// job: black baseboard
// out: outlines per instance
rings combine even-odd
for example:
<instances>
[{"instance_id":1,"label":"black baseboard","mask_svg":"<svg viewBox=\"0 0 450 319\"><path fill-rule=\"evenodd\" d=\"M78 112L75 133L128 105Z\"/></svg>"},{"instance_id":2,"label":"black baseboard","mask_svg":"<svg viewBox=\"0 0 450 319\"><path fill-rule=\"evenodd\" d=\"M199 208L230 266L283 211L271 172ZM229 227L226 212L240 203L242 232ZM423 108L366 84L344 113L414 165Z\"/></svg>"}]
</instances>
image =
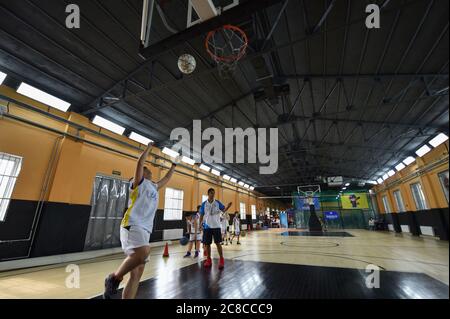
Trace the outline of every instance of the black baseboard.
<instances>
[{"instance_id":1,"label":"black baseboard","mask_svg":"<svg viewBox=\"0 0 450 319\"><path fill-rule=\"evenodd\" d=\"M395 232L402 233L401 225L408 225L412 235L417 236L423 235L422 234L420 226L425 226L432 227L436 237L438 237L442 240L449 240L449 208L444 208L440 209L434 209L409 212L394 213L386 214L386 220L393 225Z\"/></svg>"}]
</instances>

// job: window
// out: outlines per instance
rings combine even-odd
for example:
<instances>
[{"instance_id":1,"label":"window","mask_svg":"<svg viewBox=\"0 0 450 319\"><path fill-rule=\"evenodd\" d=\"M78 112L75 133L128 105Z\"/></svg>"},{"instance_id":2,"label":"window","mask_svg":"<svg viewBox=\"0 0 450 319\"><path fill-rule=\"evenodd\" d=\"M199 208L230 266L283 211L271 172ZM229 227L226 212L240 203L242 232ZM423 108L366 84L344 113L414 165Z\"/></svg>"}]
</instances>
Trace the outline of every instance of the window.
<instances>
[{"instance_id":1,"label":"window","mask_svg":"<svg viewBox=\"0 0 450 319\"><path fill-rule=\"evenodd\" d=\"M402 197L400 190L397 190L393 192L395 200L397 206L398 212L404 212L406 211Z\"/></svg>"},{"instance_id":2,"label":"window","mask_svg":"<svg viewBox=\"0 0 450 319\"><path fill-rule=\"evenodd\" d=\"M165 195L164 220L182 220L183 201L184 191L170 188L166 188Z\"/></svg>"},{"instance_id":3,"label":"window","mask_svg":"<svg viewBox=\"0 0 450 319\"><path fill-rule=\"evenodd\" d=\"M5 220L6 213L11 197L15 184L21 168L22 162L22 158L12 155L0 152L0 222Z\"/></svg>"},{"instance_id":4,"label":"window","mask_svg":"<svg viewBox=\"0 0 450 319\"><path fill-rule=\"evenodd\" d=\"M257 217L256 209L256 205L251 205L251 212L252 218L254 221Z\"/></svg>"},{"instance_id":5,"label":"window","mask_svg":"<svg viewBox=\"0 0 450 319\"><path fill-rule=\"evenodd\" d=\"M245 203L240 203L240 218L243 220L247 219L246 218L246 207Z\"/></svg>"},{"instance_id":6,"label":"window","mask_svg":"<svg viewBox=\"0 0 450 319\"><path fill-rule=\"evenodd\" d=\"M449 201L449 171L445 171L438 174L438 175L441 185L443 192L448 203Z\"/></svg>"},{"instance_id":7,"label":"window","mask_svg":"<svg viewBox=\"0 0 450 319\"><path fill-rule=\"evenodd\" d=\"M428 209L422 187L420 183L416 183L411 185L411 189L414 200L416 207L417 210L424 210Z\"/></svg>"},{"instance_id":8,"label":"window","mask_svg":"<svg viewBox=\"0 0 450 319\"><path fill-rule=\"evenodd\" d=\"M208 200L208 195L202 195L202 203Z\"/></svg>"},{"instance_id":9,"label":"window","mask_svg":"<svg viewBox=\"0 0 450 319\"><path fill-rule=\"evenodd\" d=\"M392 212L389 202L388 198L386 195L382 197L382 199L385 210L386 213L390 213Z\"/></svg>"}]
</instances>

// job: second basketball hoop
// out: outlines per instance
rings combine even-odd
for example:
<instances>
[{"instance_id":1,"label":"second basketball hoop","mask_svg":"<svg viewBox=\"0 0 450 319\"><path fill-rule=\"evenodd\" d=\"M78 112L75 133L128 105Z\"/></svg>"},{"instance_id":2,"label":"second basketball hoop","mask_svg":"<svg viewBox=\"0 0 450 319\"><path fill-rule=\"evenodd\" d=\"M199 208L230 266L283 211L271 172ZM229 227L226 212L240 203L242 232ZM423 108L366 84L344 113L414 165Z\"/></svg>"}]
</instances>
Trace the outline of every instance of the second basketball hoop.
<instances>
[{"instance_id":1,"label":"second basketball hoop","mask_svg":"<svg viewBox=\"0 0 450 319\"><path fill-rule=\"evenodd\" d=\"M205 42L206 49L208 53L217 64L219 69L219 74L224 78L230 78L234 72L237 66L237 63L245 56L248 46L248 38L245 32L237 26L231 25L226 25L217 29L210 31L207 36Z\"/></svg>"}]
</instances>

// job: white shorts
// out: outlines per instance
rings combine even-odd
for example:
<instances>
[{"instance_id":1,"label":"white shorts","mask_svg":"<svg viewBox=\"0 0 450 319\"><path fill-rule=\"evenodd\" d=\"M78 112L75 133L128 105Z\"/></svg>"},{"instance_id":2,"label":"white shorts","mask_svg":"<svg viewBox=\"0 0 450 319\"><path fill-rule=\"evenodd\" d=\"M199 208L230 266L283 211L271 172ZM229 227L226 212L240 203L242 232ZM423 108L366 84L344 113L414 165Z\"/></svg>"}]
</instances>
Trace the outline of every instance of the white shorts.
<instances>
[{"instance_id":1,"label":"white shorts","mask_svg":"<svg viewBox=\"0 0 450 319\"><path fill-rule=\"evenodd\" d=\"M204 238L203 237L202 233L197 233L199 234L190 234L190 238L189 239L191 242L196 241L200 241Z\"/></svg>"},{"instance_id":2,"label":"white shorts","mask_svg":"<svg viewBox=\"0 0 450 319\"><path fill-rule=\"evenodd\" d=\"M223 225L221 228L221 232L222 234L226 234L227 232L227 226L224 227Z\"/></svg>"},{"instance_id":3,"label":"white shorts","mask_svg":"<svg viewBox=\"0 0 450 319\"><path fill-rule=\"evenodd\" d=\"M149 246L150 237L151 233L143 228L136 226L132 226L128 229L121 227L120 230L120 238L123 251L128 256L132 255L135 251L133 249L142 247Z\"/></svg>"}]
</instances>

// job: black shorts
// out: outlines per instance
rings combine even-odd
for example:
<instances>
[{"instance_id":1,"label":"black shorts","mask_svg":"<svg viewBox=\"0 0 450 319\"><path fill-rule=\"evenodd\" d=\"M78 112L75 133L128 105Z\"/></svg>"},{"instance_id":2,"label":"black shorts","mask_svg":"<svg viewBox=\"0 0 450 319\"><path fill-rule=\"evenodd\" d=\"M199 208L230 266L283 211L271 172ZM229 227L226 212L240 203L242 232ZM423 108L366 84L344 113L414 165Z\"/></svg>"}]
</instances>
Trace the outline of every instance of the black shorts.
<instances>
[{"instance_id":1,"label":"black shorts","mask_svg":"<svg viewBox=\"0 0 450 319\"><path fill-rule=\"evenodd\" d=\"M218 244L222 242L221 228L210 228L208 229L204 229L203 234L203 244L210 245L212 244L212 240L214 237L214 243Z\"/></svg>"}]
</instances>

